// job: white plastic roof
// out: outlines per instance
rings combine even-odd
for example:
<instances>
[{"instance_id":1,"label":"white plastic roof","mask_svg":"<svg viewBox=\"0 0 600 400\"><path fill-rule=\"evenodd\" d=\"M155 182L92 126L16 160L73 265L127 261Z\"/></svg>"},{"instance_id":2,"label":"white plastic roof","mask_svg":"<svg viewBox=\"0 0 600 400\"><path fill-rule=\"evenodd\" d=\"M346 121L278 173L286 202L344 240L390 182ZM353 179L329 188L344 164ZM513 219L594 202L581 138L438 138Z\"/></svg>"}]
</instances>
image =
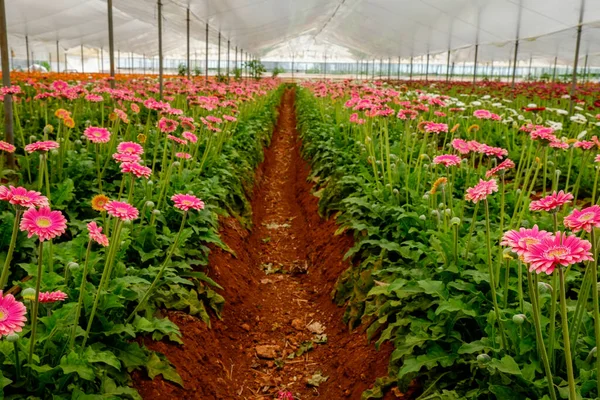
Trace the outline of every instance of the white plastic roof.
<instances>
[{"instance_id":1,"label":"white plastic roof","mask_svg":"<svg viewBox=\"0 0 600 400\"><path fill-rule=\"evenodd\" d=\"M286 58L314 53L315 58L322 58L328 52L328 59L410 57L429 53L434 54L453 49L453 58L457 60L471 57L473 44L480 43L479 58L481 62L507 60L512 57L517 30L521 39L519 58L553 60L556 55L564 63L572 63L576 32L582 0L163 0L163 47L165 55L184 56L186 47L186 9L190 8L191 22L192 51L204 51L205 23L210 25L210 43L217 44L217 31L222 33L222 50L226 51L227 39L231 41L232 49L237 46L258 56L277 55ZM11 48L23 49L26 34L33 46L55 53L57 40L62 50L84 45L91 48L108 47L107 10L106 0L6 0L7 18ZM113 0L115 49L154 57L158 50L156 0ZM597 60L600 53L600 0L585 0L581 55L590 54L590 60Z\"/></svg>"}]
</instances>

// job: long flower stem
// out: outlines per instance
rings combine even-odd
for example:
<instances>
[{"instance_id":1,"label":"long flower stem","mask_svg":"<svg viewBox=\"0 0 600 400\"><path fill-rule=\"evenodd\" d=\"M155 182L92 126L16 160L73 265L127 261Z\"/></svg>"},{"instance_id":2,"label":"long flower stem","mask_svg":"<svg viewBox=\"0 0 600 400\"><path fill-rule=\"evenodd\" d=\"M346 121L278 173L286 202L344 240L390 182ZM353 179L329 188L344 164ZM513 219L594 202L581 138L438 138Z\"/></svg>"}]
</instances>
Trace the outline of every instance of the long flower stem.
<instances>
[{"instance_id":1,"label":"long flower stem","mask_svg":"<svg viewBox=\"0 0 600 400\"><path fill-rule=\"evenodd\" d=\"M158 273L150 286L139 303L137 305L126 321L126 323L129 323L143 306L152 294L158 283L161 279L163 275L175 249L178 245L179 240L182 232L185 226L187 216L187 212L184 212L182 220L178 234L175 238L173 243Z\"/></svg>"},{"instance_id":2,"label":"long flower stem","mask_svg":"<svg viewBox=\"0 0 600 400\"><path fill-rule=\"evenodd\" d=\"M492 259L491 234L490 220L489 211L489 206L486 198L485 202L486 224L486 243L488 252L488 266L489 270L490 280L491 293L494 306L495 315L498 322L501 338L501 343L502 349L506 349L507 347L504 328L500 313L498 304L497 300L494 270Z\"/></svg>"},{"instance_id":3,"label":"long flower stem","mask_svg":"<svg viewBox=\"0 0 600 400\"><path fill-rule=\"evenodd\" d=\"M91 251L92 244L92 240L90 239L87 247L84 266L81 281L78 301L76 309L75 317L69 341L69 349L72 349L74 345L75 336L78 325L79 327L79 322L85 289L87 281L87 275L88 271L89 259Z\"/></svg>"},{"instance_id":4,"label":"long flower stem","mask_svg":"<svg viewBox=\"0 0 600 400\"><path fill-rule=\"evenodd\" d=\"M18 236L19 230L19 224L23 211L19 209L17 209L15 214L11 239L8 251L0 278L0 290L4 289L7 283L9 274L10 266L12 258L16 244L16 240Z\"/></svg>"},{"instance_id":5,"label":"long flower stem","mask_svg":"<svg viewBox=\"0 0 600 400\"><path fill-rule=\"evenodd\" d=\"M565 275L562 267L559 267L560 293L561 312L562 326L564 345L565 360L567 369L567 373L569 389L569 400L577 400L575 387L575 383L572 358L571 355L571 349L568 326L566 297L565 280Z\"/></svg>"},{"instance_id":6,"label":"long flower stem","mask_svg":"<svg viewBox=\"0 0 600 400\"><path fill-rule=\"evenodd\" d=\"M32 364L33 356L35 345L35 340L37 329L37 325L39 305L39 296L41 284L42 277L43 255L43 246L44 242L40 240L38 250L38 261L36 282L35 293L35 298L31 314L31 333L29 347L28 360L28 364Z\"/></svg>"},{"instance_id":7,"label":"long flower stem","mask_svg":"<svg viewBox=\"0 0 600 400\"><path fill-rule=\"evenodd\" d=\"M594 326L596 347L598 349L600 345L600 320L599 299L597 282L598 270L597 246L594 227L591 231L591 239L593 248L594 260L591 264L592 268L592 275L591 275L593 307ZM597 391L599 397L600 395L600 379L597 378L600 370L600 357L597 352L596 361L597 385Z\"/></svg>"},{"instance_id":8,"label":"long flower stem","mask_svg":"<svg viewBox=\"0 0 600 400\"><path fill-rule=\"evenodd\" d=\"M533 281L531 272L528 269L527 273L528 283L532 307L534 325L538 347L538 351L544 367L549 391L552 400L556 400L556 395L553 383L552 374L543 338L541 327L541 322L539 305L537 295L538 288Z\"/></svg>"},{"instance_id":9,"label":"long flower stem","mask_svg":"<svg viewBox=\"0 0 600 400\"><path fill-rule=\"evenodd\" d=\"M122 220L117 220L116 225L110 240L110 245L108 255L107 255L103 271L100 282L98 286L97 291L93 305L88 322L82 345L82 348L84 348L89 336L95 315L98 307L99 301L102 296L102 292L104 288L105 282L109 280L109 275L112 270L111 266L117 251L122 224Z\"/></svg>"}]
</instances>

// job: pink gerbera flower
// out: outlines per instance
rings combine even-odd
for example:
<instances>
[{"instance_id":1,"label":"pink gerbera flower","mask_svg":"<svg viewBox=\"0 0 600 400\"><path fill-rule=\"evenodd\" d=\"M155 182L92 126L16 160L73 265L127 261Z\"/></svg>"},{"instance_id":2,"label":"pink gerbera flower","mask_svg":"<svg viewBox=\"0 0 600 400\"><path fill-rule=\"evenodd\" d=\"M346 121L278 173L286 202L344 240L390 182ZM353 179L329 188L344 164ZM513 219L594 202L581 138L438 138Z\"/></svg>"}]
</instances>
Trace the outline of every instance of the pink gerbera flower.
<instances>
[{"instance_id":1,"label":"pink gerbera flower","mask_svg":"<svg viewBox=\"0 0 600 400\"><path fill-rule=\"evenodd\" d=\"M59 143L58 143L54 141L39 141L26 145L24 148L28 153L32 153L37 151L41 152L45 152L50 151L50 150L59 148Z\"/></svg>"},{"instance_id":2,"label":"pink gerbera flower","mask_svg":"<svg viewBox=\"0 0 600 400\"><path fill-rule=\"evenodd\" d=\"M186 194L176 194L171 197L171 200L175 203L174 205L175 207L184 211L187 211L191 209L200 210L204 209L204 202L195 196Z\"/></svg>"},{"instance_id":3,"label":"pink gerbera flower","mask_svg":"<svg viewBox=\"0 0 600 400\"><path fill-rule=\"evenodd\" d=\"M30 239L33 235L37 235L40 241L50 240L63 234L67 228L66 219L60 211L51 211L49 207L45 206L38 209L31 208L24 212L20 225L20 230L28 232L28 236Z\"/></svg>"},{"instance_id":4,"label":"pink gerbera flower","mask_svg":"<svg viewBox=\"0 0 600 400\"><path fill-rule=\"evenodd\" d=\"M14 186L6 187L2 186L0 189L0 200L8 201L11 204L25 208L49 206L48 198L35 191L31 191L21 187L12 187Z\"/></svg>"},{"instance_id":5,"label":"pink gerbera flower","mask_svg":"<svg viewBox=\"0 0 600 400\"><path fill-rule=\"evenodd\" d=\"M227 115L223 115L223 119L229 122L236 122L237 120L237 118L233 116Z\"/></svg>"},{"instance_id":6,"label":"pink gerbera flower","mask_svg":"<svg viewBox=\"0 0 600 400\"><path fill-rule=\"evenodd\" d=\"M125 202L117 201L112 200L108 202L105 207L106 212L111 216L118 218L125 221L137 219L139 214L138 210L136 208Z\"/></svg>"},{"instance_id":7,"label":"pink gerbera flower","mask_svg":"<svg viewBox=\"0 0 600 400\"><path fill-rule=\"evenodd\" d=\"M467 189L465 199L474 203L476 203L487 198L487 196L493 193L498 191L497 181L494 179L487 181L480 179L479 183L473 187Z\"/></svg>"},{"instance_id":8,"label":"pink gerbera flower","mask_svg":"<svg viewBox=\"0 0 600 400\"><path fill-rule=\"evenodd\" d=\"M594 228L600 227L600 206L594 204L593 206L585 208L580 211L576 209L573 210L570 215L564 218L564 225L575 233L583 229L584 230L589 233Z\"/></svg>"},{"instance_id":9,"label":"pink gerbera flower","mask_svg":"<svg viewBox=\"0 0 600 400\"><path fill-rule=\"evenodd\" d=\"M452 166L459 165L461 161L461 159L459 156L449 154L437 156L433 159L433 164L442 164L447 167Z\"/></svg>"},{"instance_id":10,"label":"pink gerbera flower","mask_svg":"<svg viewBox=\"0 0 600 400\"><path fill-rule=\"evenodd\" d=\"M167 135L167 137L168 139L173 141L181 145L186 145L188 144L186 140L182 139L172 135Z\"/></svg>"},{"instance_id":11,"label":"pink gerbera flower","mask_svg":"<svg viewBox=\"0 0 600 400\"><path fill-rule=\"evenodd\" d=\"M63 301L67 299L68 298L67 294L61 291L56 291L52 292L40 292L39 295L39 302L42 303L51 303L59 301Z\"/></svg>"},{"instance_id":12,"label":"pink gerbera flower","mask_svg":"<svg viewBox=\"0 0 600 400\"><path fill-rule=\"evenodd\" d=\"M144 153L144 149L143 148L140 144L133 142L121 142L117 147L117 152L123 154L127 154L140 155Z\"/></svg>"},{"instance_id":13,"label":"pink gerbera flower","mask_svg":"<svg viewBox=\"0 0 600 400\"><path fill-rule=\"evenodd\" d=\"M558 266L566 266L580 262L593 260L591 251L591 244L589 241L580 239L574 235L569 236L558 231L555 236L551 236L543 239L537 244L532 244L524 254L524 261L530 265L530 271L538 273L544 272L549 275L553 273L554 269Z\"/></svg>"},{"instance_id":14,"label":"pink gerbera flower","mask_svg":"<svg viewBox=\"0 0 600 400\"><path fill-rule=\"evenodd\" d=\"M454 149L456 149L459 153L464 154L468 154L471 150L470 146L469 145L465 140L459 139L454 139L451 144Z\"/></svg>"},{"instance_id":15,"label":"pink gerbera flower","mask_svg":"<svg viewBox=\"0 0 600 400\"><path fill-rule=\"evenodd\" d=\"M106 235L103 234L102 231L103 228L98 226L97 225L95 221L93 221L89 223L88 222L87 226L89 233L89 238L99 244L105 247L109 246L109 241Z\"/></svg>"},{"instance_id":16,"label":"pink gerbera flower","mask_svg":"<svg viewBox=\"0 0 600 400\"><path fill-rule=\"evenodd\" d=\"M158 125L159 128L161 132L166 133L171 133L175 131L176 130L179 123L177 121L169 119L168 119L164 117L159 120Z\"/></svg>"},{"instance_id":17,"label":"pink gerbera flower","mask_svg":"<svg viewBox=\"0 0 600 400\"><path fill-rule=\"evenodd\" d=\"M184 152L178 152L174 155L178 158L187 159L191 159L191 154Z\"/></svg>"},{"instance_id":18,"label":"pink gerbera flower","mask_svg":"<svg viewBox=\"0 0 600 400\"><path fill-rule=\"evenodd\" d=\"M482 109L474 111L473 116L474 116L479 119L490 119L492 118L492 114L490 111Z\"/></svg>"},{"instance_id":19,"label":"pink gerbera flower","mask_svg":"<svg viewBox=\"0 0 600 400\"><path fill-rule=\"evenodd\" d=\"M7 142L0 140L0 150L10 153L13 153L16 149L17 148L13 145Z\"/></svg>"},{"instance_id":20,"label":"pink gerbera flower","mask_svg":"<svg viewBox=\"0 0 600 400\"><path fill-rule=\"evenodd\" d=\"M548 212L556 210L565 204L570 202L574 198L572 194L568 193L564 193L562 190L559 192L553 192L552 194L538 200L531 202L530 207L529 207L531 211L546 211Z\"/></svg>"},{"instance_id":21,"label":"pink gerbera flower","mask_svg":"<svg viewBox=\"0 0 600 400\"><path fill-rule=\"evenodd\" d=\"M192 143L196 143L198 139L197 137L194 133L187 131L186 131L182 133L182 137L186 139L190 142Z\"/></svg>"},{"instance_id":22,"label":"pink gerbera flower","mask_svg":"<svg viewBox=\"0 0 600 400\"><path fill-rule=\"evenodd\" d=\"M534 225L533 229L520 228L520 231L512 230L507 232L503 235L501 245L510 247L512 251L521 256L527 251L531 245L539 243L544 239L553 236L548 232L543 230L539 230L538 226Z\"/></svg>"},{"instance_id":23,"label":"pink gerbera flower","mask_svg":"<svg viewBox=\"0 0 600 400\"><path fill-rule=\"evenodd\" d=\"M122 173L131 173L139 178L142 177L149 179L152 173L151 168L144 166L134 162L124 162L120 165Z\"/></svg>"},{"instance_id":24,"label":"pink gerbera flower","mask_svg":"<svg viewBox=\"0 0 600 400\"><path fill-rule=\"evenodd\" d=\"M112 158L118 162L122 162L137 163L142 160L140 156L136 154L122 153L113 153Z\"/></svg>"},{"instance_id":25,"label":"pink gerbera flower","mask_svg":"<svg viewBox=\"0 0 600 400\"><path fill-rule=\"evenodd\" d=\"M84 130L84 134L91 142L96 143L106 143L110 141L110 137L111 135L108 129L100 127L94 127L90 126Z\"/></svg>"},{"instance_id":26,"label":"pink gerbera flower","mask_svg":"<svg viewBox=\"0 0 600 400\"><path fill-rule=\"evenodd\" d=\"M501 163L497 166L489 170L485 173L486 178L489 178L499 173L499 172L514 168L515 167L515 163L511 160L510 159L506 159Z\"/></svg>"},{"instance_id":27,"label":"pink gerbera flower","mask_svg":"<svg viewBox=\"0 0 600 400\"><path fill-rule=\"evenodd\" d=\"M424 124L424 128L426 132L431 133L444 133L448 132L448 125L444 123L426 122Z\"/></svg>"},{"instance_id":28,"label":"pink gerbera flower","mask_svg":"<svg viewBox=\"0 0 600 400\"><path fill-rule=\"evenodd\" d=\"M16 300L13 295L9 294L4 296L2 291L0 289L0 336L5 336L14 333L21 332L26 320L26 308L24 304Z\"/></svg>"}]
</instances>

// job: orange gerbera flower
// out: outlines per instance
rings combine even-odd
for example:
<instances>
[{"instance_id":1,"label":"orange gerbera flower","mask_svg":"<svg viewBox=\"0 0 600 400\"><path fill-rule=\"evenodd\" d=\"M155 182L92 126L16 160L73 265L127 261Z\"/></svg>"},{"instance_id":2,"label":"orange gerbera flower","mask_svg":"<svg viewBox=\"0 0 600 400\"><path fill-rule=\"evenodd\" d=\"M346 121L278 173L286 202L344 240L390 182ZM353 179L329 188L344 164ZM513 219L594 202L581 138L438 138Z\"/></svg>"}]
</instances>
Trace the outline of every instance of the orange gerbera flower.
<instances>
[{"instance_id":1,"label":"orange gerbera flower","mask_svg":"<svg viewBox=\"0 0 600 400\"><path fill-rule=\"evenodd\" d=\"M110 200L106 195L100 194L93 197L91 202L93 210L100 211L100 212L105 211L105 207L106 205Z\"/></svg>"}]
</instances>

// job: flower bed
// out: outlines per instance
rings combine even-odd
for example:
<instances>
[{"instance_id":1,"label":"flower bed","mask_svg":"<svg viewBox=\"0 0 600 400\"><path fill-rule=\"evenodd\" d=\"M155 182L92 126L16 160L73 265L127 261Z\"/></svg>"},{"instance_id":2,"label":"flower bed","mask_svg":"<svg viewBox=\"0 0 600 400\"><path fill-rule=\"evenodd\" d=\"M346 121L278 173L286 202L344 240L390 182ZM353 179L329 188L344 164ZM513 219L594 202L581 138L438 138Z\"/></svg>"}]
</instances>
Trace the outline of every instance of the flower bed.
<instances>
[{"instance_id":1,"label":"flower bed","mask_svg":"<svg viewBox=\"0 0 600 400\"><path fill-rule=\"evenodd\" d=\"M395 386L405 389L415 380L421 388L420 399L515 399L598 398L596 344L600 335L597 291L597 251L595 229L599 227L597 186L600 170L593 164L600 147L598 137L598 85L589 85L578 90L573 115L569 116L568 86L555 84L519 84L515 91L502 84L483 82L482 86L414 83L398 88L376 84L328 83L308 83L299 95L298 112L304 143L304 156L311 160L313 179L319 182L320 209L323 214L336 216L340 231L353 230L357 243L347 254L356 264L341 276L333 298L347 307L345 319L353 328L363 322L377 346L389 340L396 346L390 360L390 375L379 380L379 387L365 393L363 398L380 398L384 389Z\"/></svg>"},{"instance_id":2,"label":"flower bed","mask_svg":"<svg viewBox=\"0 0 600 400\"><path fill-rule=\"evenodd\" d=\"M55 80L17 75L18 84L7 90L15 95L15 148L3 142L2 151L15 155L16 167L2 171L4 185L0 187L0 235L5 255L3 259L0 332L7 339L0 341L1 385L5 398L22 398L26 395L58 398L83 398L87 393L110 398L141 398L129 385L131 370L144 369L151 378L158 375L181 384L181 379L163 355L148 350L133 340L140 335L180 342L179 327L160 315L160 309L182 310L210 324L210 314L218 316L225 299L214 290L219 287L206 270L209 243L224 247L217 233L219 215L234 215L246 222L251 212L245 196L252 185L253 171L262 158L262 148L269 140L281 91L274 80L232 82L228 84L177 79L165 83L164 101L157 100L158 87L155 80L130 77L117 81L115 90L109 87L107 78L79 76L80 81L63 81L73 76L54 76Z\"/></svg>"}]
</instances>

